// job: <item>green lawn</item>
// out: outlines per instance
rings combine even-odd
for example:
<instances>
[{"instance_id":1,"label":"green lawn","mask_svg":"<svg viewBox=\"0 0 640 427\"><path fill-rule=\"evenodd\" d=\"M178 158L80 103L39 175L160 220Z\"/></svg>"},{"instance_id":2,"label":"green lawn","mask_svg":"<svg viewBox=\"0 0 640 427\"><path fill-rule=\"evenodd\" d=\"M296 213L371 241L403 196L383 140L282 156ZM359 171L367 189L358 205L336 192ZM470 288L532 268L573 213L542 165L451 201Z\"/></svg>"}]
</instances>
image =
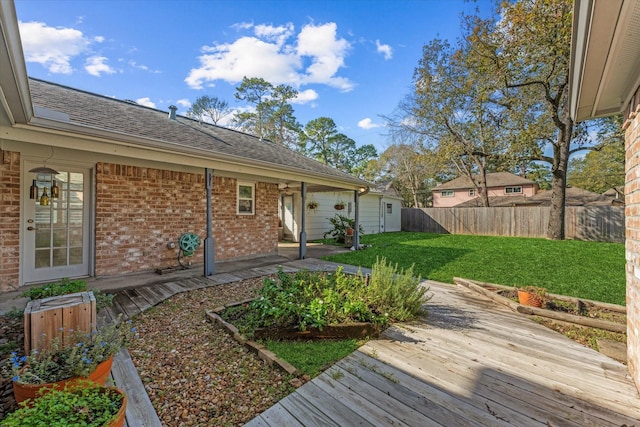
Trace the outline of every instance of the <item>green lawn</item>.
<instances>
[{"instance_id":1,"label":"green lawn","mask_svg":"<svg viewBox=\"0 0 640 427\"><path fill-rule=\"evenodd\" d=\"M453 283L453 276L512 286L531 285L547 288L548 292L625 305L625 253L623 244L579 241L552 241L544 239L400 232L361 236L361 244L372 245L364 250L326 257L327 260L371 268L377 257L384 257L403 268L414 265L414 273L425 279Z\"/></svg>"}]
</instances>

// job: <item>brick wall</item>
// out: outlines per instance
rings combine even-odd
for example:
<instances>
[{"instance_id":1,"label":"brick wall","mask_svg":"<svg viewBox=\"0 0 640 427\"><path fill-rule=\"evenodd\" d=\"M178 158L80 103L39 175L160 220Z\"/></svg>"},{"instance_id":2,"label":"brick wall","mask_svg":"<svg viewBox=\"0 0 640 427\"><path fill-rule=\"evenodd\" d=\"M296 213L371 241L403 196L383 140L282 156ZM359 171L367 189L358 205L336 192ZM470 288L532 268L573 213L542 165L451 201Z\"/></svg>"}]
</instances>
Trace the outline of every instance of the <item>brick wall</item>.
<instances>
[{"instance_id":1,"label":"brick wall","mask_svg":"<svg viewBox=\"0 0 640 427\"><path fill-rule=\"evenodd\" d=\"M17 289L19 282L19 257L20 251L19 246L20 214L20 153L0 150L0 292Z\"/></svg>"},{"instance_id":2,"label":"brick wall","mask_svg":"<svg viewBox=\"0 0 640 427\"><path fill-rule=\"evenodd\" d=\"M176 242L184 232L196 232L203 240L206 235L206 199L204 175L106 163L99 163L97 167L96 218L96 277L153 270L177 265L177 250L167 249L167 242ZM236 179L214 177L212 200L213 212L213 236L215 240L215 259L219 260L277 252L277 188L276 184L256 183L256 214L251 216L236 216ZM201 247L191 260L197 263L203 261L203 250Z\"/></svg>"},{"instance_id":3,"label":"brick wall","mask_svg":"<svg viewBox=\"0 0 640 427\"><path fill-rule=\"evenodd\" d=\"M640 391L640 87L625 112L626 164L625 197L626 206L625 210L626 222L626 299L628 323L627 331L628 361L628 367L637 387Z\"/></svg>"}]
</instances>

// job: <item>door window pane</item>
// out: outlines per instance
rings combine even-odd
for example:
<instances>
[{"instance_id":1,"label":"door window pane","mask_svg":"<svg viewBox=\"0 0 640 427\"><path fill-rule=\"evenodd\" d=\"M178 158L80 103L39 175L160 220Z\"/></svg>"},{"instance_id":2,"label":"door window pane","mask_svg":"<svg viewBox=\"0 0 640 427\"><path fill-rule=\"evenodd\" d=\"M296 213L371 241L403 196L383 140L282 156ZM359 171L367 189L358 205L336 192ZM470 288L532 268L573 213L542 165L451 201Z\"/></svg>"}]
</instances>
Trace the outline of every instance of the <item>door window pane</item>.
<instances>
[{"instance_id":1,"label":"door window pane","mask_svg":"<svg viewBox=\"0 0 640 427\"><path fill-rule=\"evenodd\" d=\"M35 247L39 249L42 248L49 248L51 244L51 229L47 227L43 228L39 227L36 231Z\"/></svg>"},{"instance_id":2,"label":"door window pane","mask_svg":"<svg viewBox=\"0 0 640 427\"><path fill-rule=\"evenodd\" d=\"M65 248L59 248L57 249L53 249L53 266L66 266L67 264L67 249Z\"/></svg>"},{"instance_id":3,"label":"door window pane","mask_svg":"<svg viewBox=\"0 0 640 427\"><path fill-rule=\"evenodd\" d=\"M46 268L50 267L50 250L48 249L38 249L40 250L36 250L35 263L35 268Z\"/></svg>"},{"instance_id":4,"label":"door window pane","mask_svg":"<svg viewBox=\"0 0 640 427\"><path fill-rule=\"evenodd\" d=\"M79 248L71 248L69 251L69 265L73 265L82 264L83 260L83 252L81 247Z\"/></svg>"},{"instance_id":5,"label":"door window pane","mask_svg":"<svg viewBox=\"0 0 640 427\"><path fill-rule=\"evenodd\" d=\"M69 246L82 246L82 236L83 238L82 232L82 228L71 228L69 231Z\"/></svg>"},{"instance_id":6,"label":"door window pane","mask_svg":"<svg viewBox=\"0 0 640 427\"><path fill-rule=\"evenodd\" d=\"M54 229L53 232L53 246L56 247L66 247L67 245L67 229L65 228L63 229Z\"/></svg>"}]
</instances>

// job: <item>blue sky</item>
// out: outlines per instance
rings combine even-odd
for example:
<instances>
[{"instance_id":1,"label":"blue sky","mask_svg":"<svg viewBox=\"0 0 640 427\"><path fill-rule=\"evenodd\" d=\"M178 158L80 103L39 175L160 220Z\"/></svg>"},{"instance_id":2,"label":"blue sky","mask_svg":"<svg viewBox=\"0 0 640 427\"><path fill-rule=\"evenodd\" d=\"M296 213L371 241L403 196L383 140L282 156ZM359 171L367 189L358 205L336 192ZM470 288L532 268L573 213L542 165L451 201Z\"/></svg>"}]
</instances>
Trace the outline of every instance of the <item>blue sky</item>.
<instances>
[{"instance_id":1,"label":"blue sky","mask_svg":"<svg viewBox=\"0 0 640 427\"><path fill-rule=\"evenodd\" d=\"M185 114L192 102L201 95L215 96L227 101L234 110L243 106L234 99L235 88L243 76L263 78L271 83L291 85L300 92L294 106L296 116L301 123L323 116L332 118L342 133L355 140L358 145L374 143L380 154L389 143L381 115L389 115L410 89L412 73L420 58L422 46L434 38L457 39L460 35L460 13L473 13L478 6L484 14L490 9L489 1L439 0L343 0L339 1L283 0L200 0L161 1L143 0L95 0L89 1L15 0L27 67L30 76L120 99L132 100L167 112L169 105L178 105L178 114Z\"/></svg>"}]
</instances>

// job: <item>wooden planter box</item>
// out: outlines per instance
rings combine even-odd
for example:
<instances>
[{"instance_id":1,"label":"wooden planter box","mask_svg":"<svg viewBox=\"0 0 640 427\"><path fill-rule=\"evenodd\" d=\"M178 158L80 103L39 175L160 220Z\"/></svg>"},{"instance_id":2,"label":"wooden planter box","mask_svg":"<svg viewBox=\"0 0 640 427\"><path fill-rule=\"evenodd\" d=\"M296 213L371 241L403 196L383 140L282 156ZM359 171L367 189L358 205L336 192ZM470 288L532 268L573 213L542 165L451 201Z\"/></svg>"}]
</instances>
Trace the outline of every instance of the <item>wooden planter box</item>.
<instances>
[{"instance_id":1,"label":"wooden planter box","mask_svg":"<svg viewBox=\"0 0 640 427\"><path fill-rule=\"evenodd\" d=\"M376 338L380 335L381 327L370 323L353 323L355 324L331 325L326 325L321 330L317 328L309 328L303 332L298 329L288 328L289 329L280 328L262 328L254 330L254 336L256 340L270 338L274 339L295 340L332 339L364 338L368 337L372 338Z\"/></svg>"},{"instance_id":2,"label":"wooden planter box","mask_svg":"<svg viewBox=\"0 0 640 427\"><path fill-rule=\"evenodd\" d=\"M52 339L62 335L64 340L70 329L88 332L95 330L96 324L96 301L93 292L89 291L52 297L31 301L27 304L24 314L25 354L29 354L32 349L46 348Z\"/></svg>"}]
</instances>

